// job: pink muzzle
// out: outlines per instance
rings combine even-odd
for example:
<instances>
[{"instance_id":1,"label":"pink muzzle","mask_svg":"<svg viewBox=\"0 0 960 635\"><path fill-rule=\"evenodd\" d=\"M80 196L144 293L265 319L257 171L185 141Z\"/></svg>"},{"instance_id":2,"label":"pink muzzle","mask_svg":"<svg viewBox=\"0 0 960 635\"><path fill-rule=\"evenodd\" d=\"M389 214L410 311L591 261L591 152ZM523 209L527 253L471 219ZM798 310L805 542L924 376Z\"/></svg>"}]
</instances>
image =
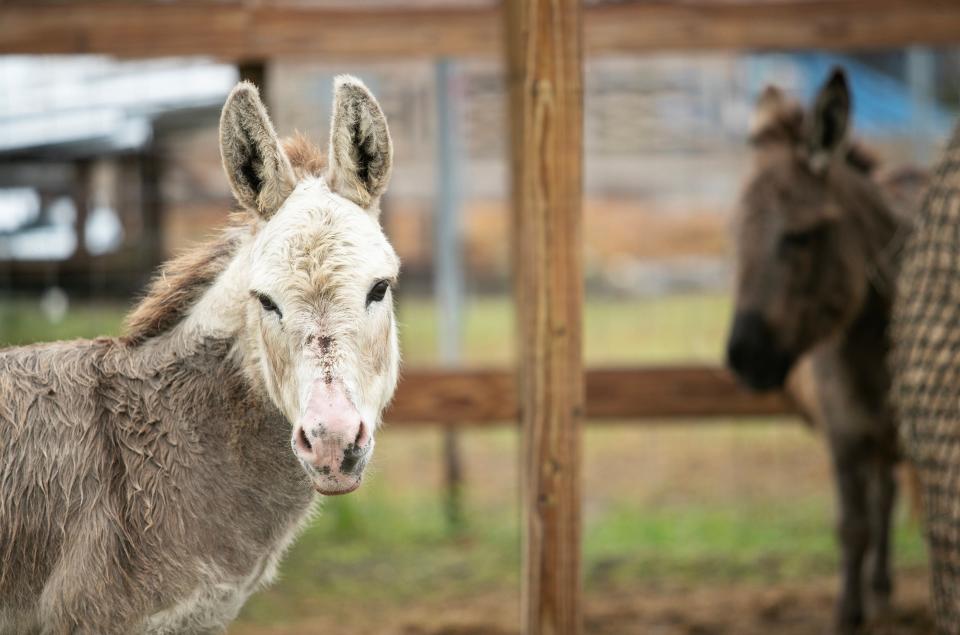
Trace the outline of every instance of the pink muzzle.
<instances>
[{"instance_id":1,"label":"pink muzzle","mask_svg":"<svg viewBox=\"0 0 960 635\"><path fill-rule=\"evenodd\" d=\"M298 425L294 427L292 444L296 455L311 475L316 489L324 495L346 494L356 489L361 483L363 471L373 449L373 440L369 428L363 421L360 414L350 401L342 384L338 382L328 383L318 378L311 386L307 407Z\"/></svg>"}]
</instances>

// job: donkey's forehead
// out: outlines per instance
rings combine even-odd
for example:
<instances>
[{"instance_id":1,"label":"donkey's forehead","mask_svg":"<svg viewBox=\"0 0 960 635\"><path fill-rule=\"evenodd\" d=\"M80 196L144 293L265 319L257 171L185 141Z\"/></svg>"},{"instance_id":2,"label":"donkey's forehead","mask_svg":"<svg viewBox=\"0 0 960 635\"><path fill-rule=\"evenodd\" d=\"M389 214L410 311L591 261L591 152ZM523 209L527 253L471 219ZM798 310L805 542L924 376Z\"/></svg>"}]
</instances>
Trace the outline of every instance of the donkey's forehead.
<instances>
[{"instance_id":1,"label":"donkey's forehead","mask_svg":"<svg viewBox=\"0 0 960 635\"><path fill-rule=\"evenodd\" d=\"M812 175L800 165L796 165L785 156L781 161L773 162L756 170L746 184L734 224L760 226L770 230L797 230L835 216L836 211L830 188L821 180Z\"/></svg>"},{"instance_id":2,"label":"donkey's forehead","mask_svg":"<svg viewBox=\"0 0 960 635\"><path fill-rule=\"evenodd\" d=\"M800 142L803 132L805 112L799 102L784 97L774 102L761 100L750 119L749 126L749 141L754 148L762 148L766 146L782 144L788 146L792 146Z\"/></svg>"},{"instance_id":3,"label":"donkey's forehead","mask_svg":"<svg viewBox=\"0 0 960 635\"><path fill-rule=\"evenodd\" d=\"M306 274L314 278L318 275L334 275L338 272L361 278L375 276L391 278L397 275L399 260L386 238L378 222L370 213L332 192L322 180L312 178L301 182L274 216L261 228L254 245L253 256L258 268L269 275Z\"/></svg>"}]
</instances>

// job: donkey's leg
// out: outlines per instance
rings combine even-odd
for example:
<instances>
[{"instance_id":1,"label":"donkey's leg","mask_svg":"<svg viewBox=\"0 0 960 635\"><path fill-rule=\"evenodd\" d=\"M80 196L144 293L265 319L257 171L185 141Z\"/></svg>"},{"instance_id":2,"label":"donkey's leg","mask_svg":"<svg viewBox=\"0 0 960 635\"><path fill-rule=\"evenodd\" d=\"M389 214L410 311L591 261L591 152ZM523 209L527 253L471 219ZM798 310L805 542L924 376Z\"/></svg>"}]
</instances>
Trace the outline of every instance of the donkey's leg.
<instances>
[{"instance_id":1,"label":"donkey's leg","mask_svg":"<svg viewBox=\"0 0 960 635\"><path fill-rule=\"evenodd\" d=\"M77 522L63 545L64 556L52 572L40 596L38 604L42 635L133 635L137 603L140 597L127 583L129 579L117 565L121 551L119 540L102 520L102 510L96 510Z\"/></svg>"},{"instance_id":2,"label":"donkey's leg","mask_svg":"<svg viewBox=\"0 0 960 635\"><path fill-rule=\"evenodd\" d=\"M109 589L108 594L101 594L96 586L101 584L102 578L92 571L89 579L91 590L86 593L76 588L52 587L45 589L41 602L43 606L44 617L40 635L131 635L135 632L124 612L122 589Z\"/></svg>"},{"instance_id":3,"label":"donkey's leg","mask_svg":"<svg viewBox=\"0 0 960 635\"><path fill-rule=\"evenodd\" d=\"M868 467L865 454L866 447L860 438L840 434L835 430L831 430L830 438L840 509L838 531L841 550L841 592L837 610L836 625L838 633L854 633L864 621L862 585L863 565L869 539L868 510Z\"/></svg>"},{"instance_id":4,"label":"donkey's leg","mask_svg":"<svg viewBox=\"0 0 960 635\"><path fill-rule=\"evenodd\" d=\"M880 453L873 463L870 478L870 538L872 559L870 572L869 609L872 617L883 617L888 611L893 586L890 568L892 517L895 504L897 487L894 469L896 462L892 453Z\"/></svg>"}]
</instances>

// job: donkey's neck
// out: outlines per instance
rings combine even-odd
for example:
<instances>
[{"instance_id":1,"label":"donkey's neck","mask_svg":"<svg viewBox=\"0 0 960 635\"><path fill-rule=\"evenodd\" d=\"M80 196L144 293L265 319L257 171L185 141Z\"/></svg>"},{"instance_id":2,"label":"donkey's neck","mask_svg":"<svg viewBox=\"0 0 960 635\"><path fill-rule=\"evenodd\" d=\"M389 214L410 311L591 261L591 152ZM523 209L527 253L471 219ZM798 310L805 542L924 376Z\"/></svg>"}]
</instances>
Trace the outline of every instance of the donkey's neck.
<instances>
[{"instance_id":1,"label":"donkey's neck","mask_svg":"<svg viewBox=\"0 0 960 635\"><path fill-rule=\"evenodd\" d=\"M843 348L851 353L861 348L885 356L889 344L887 332L890 320L900 262L902 244L911 229L910 220L898 214L887 201L880 187L870 179L854 177L838 188L841 200L846 210L846 232L843 240L859 244L861 256L864 260L867 290L860 310L845 332Z\"/></svg>"},{"instance_id":2,"label":"donkey's neck","mask_svg":"<svg viewBox=\"0 0 960 635\"><path fill-rule=\"evenodd\" d=\"M272 471L260 468L260 477L283 489L300 504L303 492L312 491L303 471L294 459L289 447L290 426L265 387L257 360L253 359L246 329L246 303L250 301L247 285L247 247L241 246L234 258L175 327L128 349L134 374L150 376L152 383L162 382L165 392L180 395L176 400L167 400L183 412L170 416L170 425L204 429L203 440L219 447L224 439L232 457L228 467L238 470L235 476L239 483L248 475L239 465L270 463Z\"/></svg>"},{"instance_id":3,"label":"donkey's neck","mask_svg":"<svg viewBox=\"0 0 960 635\"><path fill-rule=\"evenodd\" d=\"M894 209L878 183L869 177L851 170L844 170L834 181L834 190L841 205L845 211L843 221L846 227L844 240L859 244L861 256L864 260L868 283L872 289L888 300L892 299L897 274L899 270L899 256L903 241L911 228L911 220L903 216Z\"/></svg>"},{"instance_id":4,"label":"donkey's neck","mask_svg":"<svg viewBox=\"0 0 960 635\"><path fill-rule=\"evenodd\" d=\"M221 342L220 351L224 362L238 369L252 394L267 400L268 396L247 332L247 317L246 310L249 299L249 269L251 241L247 240L238 244L229 261L202 292L174 326L139 343L136 348L148 359L156 359L158 363L174 358L195 359L197 351L212 341Z\"/></svg>"},{"instance_id":5,"label":"donkey's neck","mask_svg":"<svg viewBox=\"0 0 960 635\"><path fill-rule=\"evenodd\" d=\"M250 273L249 269L251 242L249 240L239 246L231 261L199 298L175 330L178 336L187 340L208 337L227 338L238 340L243 336L246 323L246 307L249 300L249 287Z\"/></svg>"},{"instance_id":6,"label":"donkey's neck","mask_svg":"<svg viewBox=\"0 0 960 635\"><path fill-rule=\"evenodd\" d=\"M867 297L859 314L844 334L837 349L838 356L847 370L846 375L852 383L852 388L861 398L861 402L885 411L890 384L890 374L887 368L887 359L890 351L889 328L893 300L872 286L867 293Z\"/></svg>"},{"instance_id":7,"label":"donkey's neck","mask_svg":"<svg viewBox=\"0 0 960 635\"><path fill-rule=\"evenodd\" d=\"M837 348L840 359L848 370L848 375L865 403L876 404L878 408L885 408L886 399L890 386L890 374L887 369L887 358L890 350L889 329L897 277L899 270L901 245L911 228L910 219L899 215L887 201L880 187L870 179L858 175L843 179L837 186L837 192L846 210L846 240L859 243L865 266L867 291L860 310L843 334Z\"/></svg>"},{"instance_id":8,"label":"donkey's neck","mask_svg":"<svg viewBox=\"0 0 960 635\"><path fill-rule=\"evenodd\" d=\"M899 216L887 203L878 187L863 187L850 193L857 195L849 204L856 206L849 210L851 226L850 240L859 241L865 264L867 290L860 310L844 334L838 350L841 360L847 368L852 387L861 397L862 402L878 409L878 414L885 412L891 380L887 365L890 348L889 329L900 262L901 244L911 229L909 219Z\"/></svg>"},{"instance_id":9,"label":"donkey's neck","mask_svg":"<svg viewBox=\"0 0 960 635\"><path fill-rule=\"evenodd\" d=\"M235 340L207 335L186 339L174 329L134 348L123 349L114 382L136 386L146 410L132 422L128 408L107 412L107 423L118 447L139 450L120 454L132 499L138 495L154 504L141 506L127 521L135 525L136 535L164 533L176 549L165 548L164 555L152 552L153 543L144 542L136 556L149 563L164 559L181 564L200 561L232 584L238 580L248 591L276 568L277 559L307 515L314 497L313 488L290 448L290 426L271 400L252 388L241 365ZM202 580L188 578L183 588L195 588ZM143 476L155 472L162 474L154 479ZM187 568L183 575L195 575L196 570Z\"/></svg>"}]
</instances>

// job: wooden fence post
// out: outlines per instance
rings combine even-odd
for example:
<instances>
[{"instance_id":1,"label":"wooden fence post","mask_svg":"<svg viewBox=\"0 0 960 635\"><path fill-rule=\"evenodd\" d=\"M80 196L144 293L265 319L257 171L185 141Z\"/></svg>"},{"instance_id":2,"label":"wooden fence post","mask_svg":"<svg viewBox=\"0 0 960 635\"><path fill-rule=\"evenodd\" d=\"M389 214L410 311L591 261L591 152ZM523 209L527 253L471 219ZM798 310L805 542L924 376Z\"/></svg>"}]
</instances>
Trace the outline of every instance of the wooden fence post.
<instances>
[{"instance_id":1,"label":"wooden fence post","mask_svg":"<svg viewBox=\"0 0 960 635\"><path fill-rule=\"evenodd\" d=\"M580 581L580 444L584 397L582 358L582 311L583 293L581 224L582 194L582 33L580 0L508 0L505 9L511 129L511 165L513 201L512 227L516 305L519 334L519 403L524 442L522 460L524 525L522 591L522 622L525 634L575 635L581 631Z\"/></svg>"},{"instance_id":2,"label":"wooden fence post","mask_svg":"<svg viewBox=\"0 0 960 635\"><path fill-rule=\"evenodd\" d=\"M237 68L240 79L252 82L258 89L265 104L268 102L268 62L261 59L246 59L237 64Z\"/></svg>"}]
</instances>

